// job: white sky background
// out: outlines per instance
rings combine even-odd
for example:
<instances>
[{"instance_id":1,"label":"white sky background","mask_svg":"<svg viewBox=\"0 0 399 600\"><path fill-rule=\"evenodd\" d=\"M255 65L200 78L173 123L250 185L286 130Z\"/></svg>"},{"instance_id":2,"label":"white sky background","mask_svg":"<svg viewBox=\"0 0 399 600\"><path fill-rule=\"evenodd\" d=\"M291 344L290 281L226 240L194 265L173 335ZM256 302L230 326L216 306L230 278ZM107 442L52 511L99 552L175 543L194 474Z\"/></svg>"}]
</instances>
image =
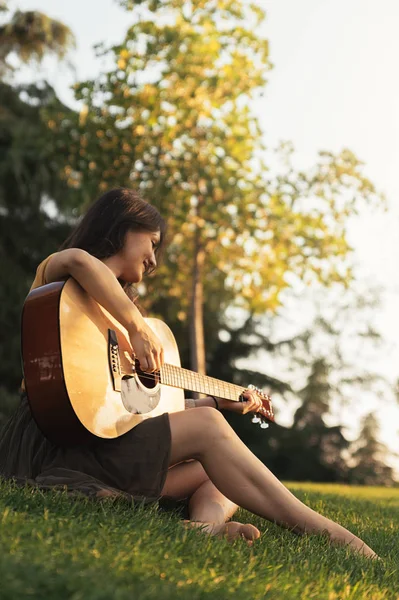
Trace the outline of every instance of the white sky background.
<instances>
[{"instance_id":1,"label":"white sky background","mask_svg":"<svg viewBox=\"0 0 399 600\"><path fill-rule=\"evenodd\" d=\"M399 176L399 0L262 0L268 16L264 31L270 43L271 60L275 67L271 72L259 112L268 147L276 146L280 140L291 140L295 147L295 164L301 168L313 165L318 150L340 151L344 147L350 148L366 165L366 174L387 197L390 208L386 214L379 212L365 213L351 226L350 239L356 250L356 257L361 275L387 291L377 319L384 337L391 343L389 356L381 356L380 371L392 379L399 378L399 316L398 308L399 286ZM121 9L111 0L14 0L10 9L39 10L69 25L77 38L77 49L68 56L76 71L47 59L41 73L46 76L66 104L73 105L73 95L69 88L74 81L95 77L101 67L101 62L95 59L92 47L95 43L104 42L108 45L120 42L133 16ZM347 427L348 437L354 438L360 416L372 410L379 410L382 439L399 454L399 406L370 397L343 411L340 419Z\"/></svg>"}]
</instances>

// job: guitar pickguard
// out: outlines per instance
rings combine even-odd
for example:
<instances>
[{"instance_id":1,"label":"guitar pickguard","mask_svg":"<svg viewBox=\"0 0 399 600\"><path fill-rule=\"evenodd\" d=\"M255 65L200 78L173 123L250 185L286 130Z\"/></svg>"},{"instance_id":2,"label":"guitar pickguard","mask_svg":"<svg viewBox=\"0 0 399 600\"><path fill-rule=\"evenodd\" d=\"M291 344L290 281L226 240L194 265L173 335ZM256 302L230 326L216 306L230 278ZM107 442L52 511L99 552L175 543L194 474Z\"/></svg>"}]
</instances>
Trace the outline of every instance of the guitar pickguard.
<instances>
[{"instance_id":1,"label":"guitar pickguard","mask_svg":"<svg viewBox=\"0 0 399 600\"><path fill-rule=\"evenodd\" d=\"M121 395L122 401L125 407L130 413L137 414L145 414L150 412L158 406L161 395L160 383L153 388L149 389L142 384L137 375L132 375L134 376L122 379L121 390Z\"/></svg>"}]
</instances>

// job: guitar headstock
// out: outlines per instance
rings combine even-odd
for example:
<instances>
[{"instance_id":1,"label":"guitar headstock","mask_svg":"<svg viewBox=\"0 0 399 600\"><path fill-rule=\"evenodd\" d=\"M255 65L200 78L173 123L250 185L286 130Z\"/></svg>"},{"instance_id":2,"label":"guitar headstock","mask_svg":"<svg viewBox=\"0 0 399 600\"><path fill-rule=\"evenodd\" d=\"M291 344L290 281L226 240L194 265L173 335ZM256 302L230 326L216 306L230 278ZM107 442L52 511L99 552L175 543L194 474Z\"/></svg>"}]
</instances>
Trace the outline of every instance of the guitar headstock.
<instances>
[{"instance_id":1,"label":"guitar headstock","mask_svg":"<svg viewBox=\"0 0 399 600\"><path fill-rule=\"evenodd\" d=\"M252 420L253 423L259 423L261 428L265 429L269 427L268 421L275 422L274 414L273 409L271 397L260 389L251 385L247 388L252 390L250 391L255 391L258 396L262 402L262 406L253 417Z\"/></svg>"}]
</instances>

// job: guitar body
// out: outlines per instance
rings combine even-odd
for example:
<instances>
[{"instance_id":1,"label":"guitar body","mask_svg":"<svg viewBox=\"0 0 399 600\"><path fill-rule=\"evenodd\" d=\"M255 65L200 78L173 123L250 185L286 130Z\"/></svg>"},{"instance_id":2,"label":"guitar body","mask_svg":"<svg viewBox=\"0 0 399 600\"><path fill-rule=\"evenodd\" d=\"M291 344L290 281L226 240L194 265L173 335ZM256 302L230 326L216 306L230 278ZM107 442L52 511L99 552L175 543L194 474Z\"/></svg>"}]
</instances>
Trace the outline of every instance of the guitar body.
<instances>
[{"instance_id":1,"label":"guitar body","mask_svg":"<svg viewBox=\"0 0 399 600\"><path fill-rule=\"evenodd\" d=\"M114 438L124 434L144 420L164 413L184 410L184 393L182 389L164 385L157 380L137 371L132 360L132 350L127 332L109 313L90 297L74 279L70 278L65 282L52 283L33 290L25 301L22 317L22 353L26 391L33 416L44 435L58 445L75 445L89 442L95 436L107 439ZM164 349L165 361L172 365L180 366L179 352L173 335L168 326L158 319L146 319L147 323L160 339Z\"/></svg>"}]
</instances>

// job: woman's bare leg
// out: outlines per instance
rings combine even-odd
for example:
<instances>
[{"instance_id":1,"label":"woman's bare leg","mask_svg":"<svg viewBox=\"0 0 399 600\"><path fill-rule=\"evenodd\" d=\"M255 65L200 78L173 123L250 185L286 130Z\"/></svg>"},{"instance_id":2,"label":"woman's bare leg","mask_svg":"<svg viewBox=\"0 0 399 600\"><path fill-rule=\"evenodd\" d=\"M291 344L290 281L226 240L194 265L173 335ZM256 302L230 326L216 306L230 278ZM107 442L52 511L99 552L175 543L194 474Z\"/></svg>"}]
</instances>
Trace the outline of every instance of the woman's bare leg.
<instances>
[{"instance_id":1,"label":"woman's bare leg","mask_svg":"<svg viewBox=\"0 0 399 600\"><path fill-rule=\"evenodd\" d=\"M230 520L238 507L221 493L209 479L200 462L192 460L170 467L161 496L171 497L177 500L189 498L188 509L190 521L186 523L192 526L201 528L204 532L214 535L224 535L230 542L239 537L244 537L248 542L260 537L260 532L254 525L231 522L226 525L226 521Z\"/></svg>"},{"instance_id":2,"label":"woman's bare leg","mask_svg":"<svg viewBox=\"0 0 399 600\"><path fill-rule=\"evenodd\" d=\"M202 407L169 414L172 438L171 465L190 458L200 461L211 480L220 492L234 503L268 520L289 528L298 533L327 533L332 541L347 545L369 557L376 557L375 553L362 541L343 527L312 510L297 499L252 453L238 437L221 414L213 408Z\"/></svg>"}]
</instances>

